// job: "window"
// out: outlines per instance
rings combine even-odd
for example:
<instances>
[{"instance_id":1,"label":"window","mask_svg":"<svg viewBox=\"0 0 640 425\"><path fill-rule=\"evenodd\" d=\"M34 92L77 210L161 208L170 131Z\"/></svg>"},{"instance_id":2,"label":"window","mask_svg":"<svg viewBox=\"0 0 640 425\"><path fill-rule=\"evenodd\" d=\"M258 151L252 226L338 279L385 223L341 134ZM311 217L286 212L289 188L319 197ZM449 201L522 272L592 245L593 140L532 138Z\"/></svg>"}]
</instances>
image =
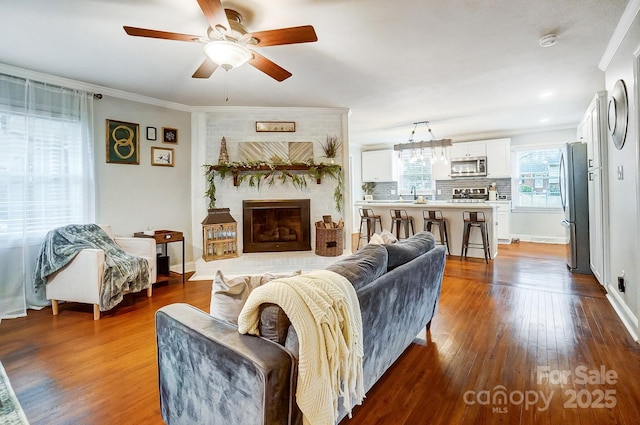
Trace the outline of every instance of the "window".
<instances>
[{"instance_id":1,"label":"window","mask_svg":"<svg viewBox=\"0 0 640 425\"><path fill-rule=\"evenodd\" d=\"M24 315L27 307L40 307L48 304L43 291L36 292L33 283L33 271L40 246L47 232L54 228L73 223L85 223L94 221L93 128L92 98L90 94L0 73L0 319Z\"/></svg>"},{"instance_id":2,"label":"window","mask_svg":"<svg viewBox=\"0 0 640 425\"><path fill-rule=\"evenodd\" d=\"M515 152L515 175L513 191L513 201L514 207L552 209L562 208L560 193L560 163L562 152L560 147L537 148L523 149Z\"/></svg>"},{"instance_id":3,"label":"window","mask_svg":"<svg viewBox=\"0 0 640 425\"><path fill-rule=\"evenodd\" d=\"M3 176L0 188L0 234L5 238L25 236L42 236L53 228L72 223L83 223L83 182L81 130L79 122L5 112L0 109L0 135L5 146L2 150L4 154L3 165L1 172Z\"/></svg>"},{"instance_id":4,"label":"window","mask_svg":"<svg viewBox=\"0 0 640 425\"><path fill-rule=\"evenodd\" d=\"M416 193L429 194L432 189L431 166L431 149L417 150L404 150L400 151L400 157L398 160L400 164L399 181L398 189L400 193L410 193L414 185L416 189Z\"/></svg>"}]
</instances>

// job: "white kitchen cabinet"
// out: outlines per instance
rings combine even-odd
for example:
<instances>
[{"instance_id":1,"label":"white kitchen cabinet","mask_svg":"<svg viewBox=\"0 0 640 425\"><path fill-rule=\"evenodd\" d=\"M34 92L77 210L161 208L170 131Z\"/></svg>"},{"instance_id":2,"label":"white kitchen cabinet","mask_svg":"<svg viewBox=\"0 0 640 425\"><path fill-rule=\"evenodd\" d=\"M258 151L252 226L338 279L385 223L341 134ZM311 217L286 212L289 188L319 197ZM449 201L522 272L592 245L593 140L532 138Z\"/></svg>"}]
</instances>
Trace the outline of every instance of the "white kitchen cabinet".
<instances>
[{"instance_id":1,"label":"white kitchen cabinet","mask_svg":"<svg viewBox=\"0 0 640 425\"><path fill-rule=\"evenodd\" d=\"M442 151L440 149L435 149L435 155L436 159L431 166L432 180L451 180L451 167L449 159L451 158L450 148L447 147ZM441 152L443 152L447 160L446 162L441 160Z\"/></svg>"},{"instance_id":2,"label":"white kitchen cabinet","mask_svg":"<svg viewBox=\"0 0 640 425\"><path fill-rule=\"evenodd\" d=\"M455 143L451 146L450 153L450 158L460 158L483 157L487 157L487 178L511 178L510 138L503 139L496 139L472 142Z\"/></svg>"},{"instance_id":3,"label":"white kitchen cabinet","mask_svg":"<svg viewBox=\"0 0 640 425\"><path fill-rule=\"evenodd\" d=\"M606 92L603 91L598 93L591 102L585 114L578 127L577 134L580 141L587 144L587 156L589 168L598 168L602 166L605 148L607 147L603 145L607 139L606 128L607 125L606 120Z\"/></svg>"},{"instance_id":4,"label":"white kitchen cabinet","mask_svg":"<svg viewBox=\"0 0 640 425\"><path fill-rule=\"evenodd\" d=\"M607 262L605 253L609 252L608 245L608 230L606 226L608 222L607 173L607 148L606 144L608 139L606 114L607 104L607 95L605 91L600 91L595 95L577 129L578 139L587 144L588 175L589 221L590 268L599 282L606 287L607 269Z\"/></svg>"},{"instance_id":5,"label":"white kitchen cabinet","mask_svg":"<svg viewBox=\"0 0 640 425\"><path fill-rule=\"evenodd\" d=\"M602 181L601 168L592 169L588 172L589 214L589 231L590 253L590 267L595 276L601 284L603 284L604 272L604 247L603 216L603 212L601 207L603 203L602 196L601 185Z\"/></svg>"},{"instance_id":6,"label":"white kitchen cabinet","mask_svg":"<svg viewBox=\"0 0 640 425\"><path fill-rule=\"evenodd\" d=\"M577 137L579 141L587 144L587 157L590 164L593 164L593 134L592 130L593 118L593 102L591 103L584 116L578 125L577 130Z\"/></svg>"},{"instance_id":7,"label":"white kitchen cabinet","mask_svg":"<svg viewBox=\"0 0 640 425\"><path fill-rule=\"evenodd\" d=\"M483 141L481 142L468 142L454 143L451 147L450 153L452 158L482 157L486 156L486 145Z\"/></svg>"},{"instance_id":8,"label":"white kitchen cabinet","mask_svg":"<svg viewBox=\"0 0 640 425\"><path fill-rule=\"evenodd\" d=\"M393 150L380 150L376 151L364 151L361 156L362 160L362 182L385 182L397 180L397 163Z\"/></svg>"},{"instance_id":9,"label":"white kitchen cabinet","mask_svg":"<svg viewBox=\"0 0 640 425\"><path fill-rule=\"evenodd\" d=\"M511 210L511 201L490 201L489 203L497 205L496 214L496 220L498 241L499 243L508 244L511 242L510 226Z\"/></svg>"},{"instance_id":10,"label":"white kitchen cabinet","mask_svg":"<svg viewBox=\"0 0 640 425\"><path fill-rule=\"evenodd\" d=\"M487 168L487 178L511 178L510 139L506 138L507 139L497 139L485 141L486 146Z\"/></svg>"}]
</instances>

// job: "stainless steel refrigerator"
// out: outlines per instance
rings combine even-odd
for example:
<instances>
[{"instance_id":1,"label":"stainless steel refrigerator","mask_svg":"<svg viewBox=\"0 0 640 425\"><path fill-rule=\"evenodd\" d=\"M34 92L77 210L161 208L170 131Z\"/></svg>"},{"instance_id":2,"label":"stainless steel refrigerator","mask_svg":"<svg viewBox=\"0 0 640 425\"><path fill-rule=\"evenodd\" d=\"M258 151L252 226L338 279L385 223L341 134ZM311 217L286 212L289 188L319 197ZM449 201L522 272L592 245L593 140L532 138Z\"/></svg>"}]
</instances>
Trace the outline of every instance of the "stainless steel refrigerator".
<instances>
[{"instance_id":1,"label":"stainless steel refrigerator","mask_svg":"<svg viewBox=\"0 0 640 425\"><path fill-rule=\"evenodd\" d=\"M589 225L588 184L587 153L587 145L583 143L569 143L562 155L560 166L560 185L561 199L565 215L562 225L569 229L570 246L568 251L567 266L573 273L591 274L590 264Z\"/></svg>"}]
</instances>

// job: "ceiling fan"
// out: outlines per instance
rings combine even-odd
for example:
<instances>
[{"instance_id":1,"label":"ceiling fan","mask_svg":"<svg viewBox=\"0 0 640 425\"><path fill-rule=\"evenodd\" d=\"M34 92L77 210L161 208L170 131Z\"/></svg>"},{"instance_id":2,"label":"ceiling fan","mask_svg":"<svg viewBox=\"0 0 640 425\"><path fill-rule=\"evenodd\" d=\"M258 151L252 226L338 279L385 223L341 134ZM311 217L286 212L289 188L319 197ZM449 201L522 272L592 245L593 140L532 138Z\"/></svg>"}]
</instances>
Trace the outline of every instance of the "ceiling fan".
<instances>
[{"instance_id":1,"label":"ceiling fan","mask_svg":"<svg viewBox=\"0 0 640 425\"><path fill-rule=\"evenodd\" d=\"M313 42L317 41L317 36L313 27L309 25L249 33L242 23L242 16L237 11L223 8L220 0L197 0L210 26L206 37L126 26L122 27L129 36L145 37L201 43L205 44L204 49L206 56L203 62L191 77L196 78L209 78L219 66L227 71L248 62L252 66L279 81L289 78L292 74L272 61L261 55L248 47L262 47Z\"/></svg>"}]
</instances>

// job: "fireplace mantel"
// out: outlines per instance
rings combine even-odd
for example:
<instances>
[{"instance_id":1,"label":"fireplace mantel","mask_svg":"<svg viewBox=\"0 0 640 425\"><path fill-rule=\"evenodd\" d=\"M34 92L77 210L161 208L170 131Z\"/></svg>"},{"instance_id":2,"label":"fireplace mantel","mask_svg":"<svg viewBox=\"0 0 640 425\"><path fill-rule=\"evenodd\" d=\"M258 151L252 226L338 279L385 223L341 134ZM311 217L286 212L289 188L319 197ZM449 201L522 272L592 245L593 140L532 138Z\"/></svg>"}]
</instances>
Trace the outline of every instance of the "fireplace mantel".
<instances>
[{"instance_id":1,"label":"fireplace mantel","mask_svg":"<svg viewBox=\"0 0 640 425\"><path fill-rule=\"evenodd\" d=\"M316 178L316 183L321 185L322 175L325 174L324 170L330 167L340 171L341 167L339 165L329 164L310 164L312 165L300 164L268 165L236 165L225 164L221 165L215 165L209 166L209 169L221 173L225 173L230 172L233 177L233 182L234 186L239 186L239 181L238 177L242 173L281 171L306 172Z\"/></svg>"},{"instance_id":2,"label":"fireplace mantel","mask_svg":"<svg viewBox=\"0 0 640 425\"><path fill-rule=\"evenodd\" d=\"M293 163L275 163L271 164L263 163L241 163L236 162L218 165L205 165L208 185L208 189L205 194L210 200L209 208L215 208L216 194L215 177L216 173L223 179L229 175L232 176L234 186L239 186L244 180L248 180L248 185L260 188L261 184L265 183L271 186L278 180L282 183L290 182L295 187L299 189L307 188L307 177L315 179L317 184L321 184L322 177L329 176L336 180L336 186L334 190L334 199L337 211L341 213L343 206L343 171L341 166L337 164Z\"/></svg>"}]
</instances>

